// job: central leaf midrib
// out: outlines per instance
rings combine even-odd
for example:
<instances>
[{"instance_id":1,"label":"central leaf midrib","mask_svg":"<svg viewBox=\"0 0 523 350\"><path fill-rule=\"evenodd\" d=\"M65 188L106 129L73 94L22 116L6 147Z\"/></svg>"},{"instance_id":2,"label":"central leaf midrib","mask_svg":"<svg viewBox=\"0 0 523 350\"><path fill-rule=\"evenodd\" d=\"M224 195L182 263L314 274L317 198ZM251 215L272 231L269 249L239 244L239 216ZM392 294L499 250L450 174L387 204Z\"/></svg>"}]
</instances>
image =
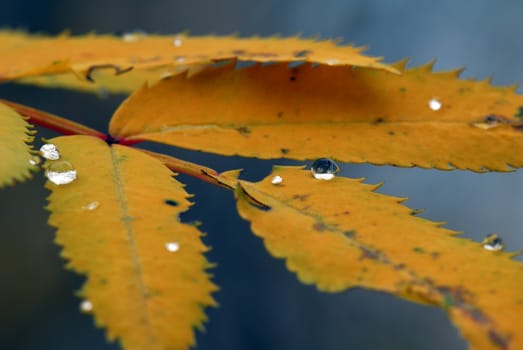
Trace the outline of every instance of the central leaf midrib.
<instances>
[{"instance_id":1,"label":"central leaf midrib","mask_svg":"<svg viewBox=\"0 0 523 350\"><path fill-rule=\"evenodd\" d=\"M136 272L136 277L141 297L139 301L141 305L141 318L143 319L148 336L152 343L153 336L150 330L150 319L148 307L146 300L147 296L147 289L142 278L143 274L142 267L136 243L136 237L134 228L132 224L132 218L129 214L129 211L123 183L119 165L118 155L117 155L114 147L110 147L110 153L114 171L114 182L116 189L116 194L121 213L121 221L127 234L127 242L129 247L130 257L134 268Z\"/></svg>"}]
</instances>

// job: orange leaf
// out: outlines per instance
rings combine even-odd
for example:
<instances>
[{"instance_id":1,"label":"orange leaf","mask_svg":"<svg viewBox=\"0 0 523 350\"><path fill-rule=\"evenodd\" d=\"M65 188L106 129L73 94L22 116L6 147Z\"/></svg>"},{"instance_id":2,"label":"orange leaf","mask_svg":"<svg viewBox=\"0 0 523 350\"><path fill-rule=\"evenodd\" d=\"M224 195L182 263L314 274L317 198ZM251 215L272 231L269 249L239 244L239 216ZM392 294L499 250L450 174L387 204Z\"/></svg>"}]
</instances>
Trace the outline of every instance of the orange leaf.
<instances>
[{"instance_id":1,"label":"orange leaf","mask_svg":"<svg viewBox=\"0 0 523 350\"><path fill-rule=\"evenodd\" d=\"M146 80L155 81L166 75L176 74L188 68L197 71L203 66L218 61L234 59L261 62L277 62L304 61L330 65L347 65L363 67L370 67L397 72L395 68L379 63L380 59L361 55L362 49L348 46L338 46L336 41L323 41L295 38L244 38L211 36L191 37L184 34L164 36L129 33L119 37L107 35L90 35L71 37L65 34L58 37L37 36L15 31L0 31L0 81L27 78L23 82L51 86L67 86L84 89L99 89L101 85L110 90L121 92L134 90ZM77 75L76 80L61 73L72 73ZM43 75L50 75L49 77L33 78Z\"/></svg>"},{"instance_id":2,"label":"orange leaf","mask_svg":"<svg viewBox=\"0 0 523 350\"><path fill-rule=\"evenodd\" d=\"M510 167L523 167L523 126L522 122L523 96L515 94L513 88L495 88L484 82L457 80L457 72L432 73L430 65L409 69L401 76L378 70L304 65L291 69L282 63L266 67L260 66L236 70L231 66L206 70L190 78L180 75L159 82L151 87L143 87L123 103L112 119L110 129L113 136L161 142L176 146L228 155L236 154L249 157L307 159L325 156L348 162L365 162L429 168L508 171Z\"/></svg>"},{"instance_id":3,"label":"orange leaf","mask_svg":"<svg viewBox=\"0 0 523 350\"><path fill-rule=\"evenodd\" d=\"M22 182L31 177L31 170L35 170L35 166L38 161L36 157L31 154L31 147L27 144L33 141L30 130L31 126L14 110L0 102L0 138L2 153L2 164L0 167L0 188L8 185L12 185L17 181Z\"/></svg>"},{"instance_id":4,"label":"orange leaf","mask_svg":"<svg viewBox=\"0 0 523 350\"><path fill-rule=\"evenodd\" d=\"M192 225L181 223L177 216L189 208L188 195L162 163L139 151L120 145L109 146L97 138L86 136L66 136L51 140L61 151L62 159L47 163L49 171L65 160L73 164L79 177L71 183L59 186L48 181L47 187L51 190L48 209L52 212L48 223L58 228L56 242L63 246L62 256L69 260L68 267L88 277L80 295L85 298L84 309L92 308L98 326L106 327L110 339L119 339L125 349L185 349L194 344L193 326L200 327L206 318L203 308L215 304L210 293L216 289L205 270L210 266L202 254L208 249L201 243L199 231Z\"/></svg>"},{"instance_id":5,"label":"orange leaf","mask_svg":"<svg viewBox=\"0 0 523 350\"><path fill-rule=\"evenodd\" d=\"M330 181L316 180L309 172L293 167L275 167L269 176L257 183L235 180L234 176L225 174L214 178L231 186L234 182L238 183L236 191L240 215L251 223L252 231L263 240L270 253L276 257L285 259L288 269L296 273L302 282L316 285L320 290L334 292L360 287L388 292L413 301L427 303L444 308L471 344L471 349L523 349L521 327L523 320L523 265L511 259L508 253L487 251L478 243L452 236L454 232L439 227L440 225L412 215L412 210L399 204L404 200L375 193L376 186L364 184L360 180L337 177ZM280 176L282 181L278 186L272 183L273 176Z\"/></svg>"}]
</instances>

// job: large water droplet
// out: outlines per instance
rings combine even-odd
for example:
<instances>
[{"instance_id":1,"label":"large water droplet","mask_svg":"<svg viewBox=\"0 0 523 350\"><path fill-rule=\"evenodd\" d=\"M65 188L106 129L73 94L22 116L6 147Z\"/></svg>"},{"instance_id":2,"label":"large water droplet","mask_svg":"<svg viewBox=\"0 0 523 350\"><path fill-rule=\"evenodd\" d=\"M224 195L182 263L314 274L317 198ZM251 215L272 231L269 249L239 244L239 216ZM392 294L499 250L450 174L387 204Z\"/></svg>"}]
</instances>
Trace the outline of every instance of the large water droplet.
<instances>
[{"instance_id":1,"label":"large water droplet","mask_svg":"<svg viewBox=\"0 0 523 350\"><path fill-rule=\"evenodd\" d=\"M490 251L499 251L504 249L504 245L503 241L497 234L493 233L486 236L482 243L483 244L483 248Z\"/></svg>"},{"instance_id":2,"label":"large water droplet","mask_svg":"<svg viewBox=\"0 0 523 350\"><path fill-rule=\"evenodd\" d=\"M175 242L169 242L165 243L165 248L170 252L175 252L179 250L180 248L180 247L179 243Z\"/></svg>"},{"instance_id":3,"label":"large water droplet","mask_svg":"<svg viewBox=\"0 0 523 350\"><path fill-rule=\"evenodd\" d=\"M93 306L91 302L88 300L84 300L80 303L79 307L81 312L89 313L90 312L93 310Z\"/></svg>"},{"instance_id":4,"label":"large water droplet","mask_svg":"<svg viewBox=\"0 0 523 350\"><path fill-rule=\"evenodd\" d=\"M91 211L94 210L100 206L100 203L97 201L93 201L82 207L83 210L87 210Z\"/></svg>"},{"instance_id":5,"label":"large water droplet","mask_svg":"<svg viewBox=\"0 0 523 350\"><path fill-rule=\"evenodd\" d=\"M442 105L441 101L435 98L433 98L429 100L428 104L430 109L434 111L437 111L441 109Z\"/></svg>"},{"instance_id":6,"label":"large water droplet","mask_svg":"<svg viewBox=\"0 0 523 350\"><path fill-rule=\"evenodd\" d=\"M68 184L74 181L77 177L77 173L72 164L66 161L57 161L50 164L49 165L45 172L45 174L49 181L57 185L61 185Z\"/></svg>"},{"instance_id":7,"label":"large water droplet","mask_svg":"<svg viewBox=\"0 0 523 350\"><path fill-rule=\"evenodd\" d=\"M173 45L176 47L181 47L183 43L182 36L179 35L175 36L175 37L173 41Z\"/></svg>"},{"instance_id":8,"label":"large water droplet","mask_svg":"<svg viewBox=\"0 0 523 350\"><path fill-rule=\"evenodd\" d=\"M277 175L272 178L271 183L274 185L278 185L283 183L283 178L281 176Z\"/></svg>"},{"instance_id":9,"label":"large water droplet","mask_svg":"<svg viewBox=\"0 0 523 350\"><path fill-rule=\"evenodd\" d=\"M321 158L314 161L311 167L311 171L313 176L317 179L326 180L332 180L335 176L335 175L339 170L339 166L332 160L328 158Z\"/></svg>"},{"instance_id":10,"label":"large water droplet","mask_svg":"<svg viewBox=\"0 0 523 350\"><path fill-rule=\"evenodd\" d=\"M56 160L60 159L60 153L57 147L53 144L45 144L41 146L40 150L41 156L49 160Z\"/></svg>"}]
</instances>

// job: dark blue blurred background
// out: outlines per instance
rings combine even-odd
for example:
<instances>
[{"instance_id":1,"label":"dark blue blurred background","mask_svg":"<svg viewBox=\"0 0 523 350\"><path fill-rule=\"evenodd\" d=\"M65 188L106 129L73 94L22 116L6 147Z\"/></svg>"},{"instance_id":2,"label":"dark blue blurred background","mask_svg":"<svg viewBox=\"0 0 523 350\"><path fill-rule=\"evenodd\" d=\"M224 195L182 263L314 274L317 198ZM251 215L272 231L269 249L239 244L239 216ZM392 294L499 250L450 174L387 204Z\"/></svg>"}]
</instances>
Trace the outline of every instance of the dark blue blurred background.
<instances>
[{"instance_id":1,"label":"dark blue blurred background","mask_svg":"<svg viewBox=\"0 0 523 350\"><path fill-rule=\"evenodd\" d=\"M1 0L0 5L0 26L54 34L69 28L74 35L94 31L101 33L141 30L153 33L173 33L188 30L193 34L228 34L236 32L242 36L279 34L286 36L298 33L326 38L343 37L348 42L370 46L369 54L384 56L388 63L409 56L415 66L437 57L436 69L448 69L463 65L468 66L463 76L482 78L492 75L494 85L523 83L523 2L518 0L434 1L423 0L251 1L229 0L224 1L98 0L27 1ZM229 350L284 349L466 349L466 344L440 310L408 303L387 295L360 290L331 295L318 293L314 287L301 285L285 268L283 262L269 257L259 240L250 233L248 225L237 217L231 193L181 176L195 196L196 205L183 219L202 221L206 244L213 246L208 259L218 263L214 280L222 289L215 295L221 307L209 311L210 320L204 333L198 333L198 349L225 349ZM90 317L78 313L78 300L72 293L82 284L82 278L64 270L58 247L53 244L53 230L46 226L44 179L38 173L32 182L0 191L0 349L48 349L59 350L118 349L117 345L105 343L103 332L95 328ZM436 221L447 221L450 228L465 232L466 236L480 241L487 232L500 232L510 250L522 250L523 175L521 171L508 174L477 174L459 171L449 172L344 164L344 175L355 177L367 176L370 183L384 181L383 193L410 197L408 206L427 209L424 216ZM81 93L5 85L0 87L0 96L74 119L104 130L113 110L124 97L114 96L104 99ZM246 177L257 180L269 172L271 165L282 161L256 161L236 157L228 158L155 146L159 150L222 170L241 167L248 169ZM52 137L53 133L45 132L41 136Z\"/></svg>"}]
</instances>

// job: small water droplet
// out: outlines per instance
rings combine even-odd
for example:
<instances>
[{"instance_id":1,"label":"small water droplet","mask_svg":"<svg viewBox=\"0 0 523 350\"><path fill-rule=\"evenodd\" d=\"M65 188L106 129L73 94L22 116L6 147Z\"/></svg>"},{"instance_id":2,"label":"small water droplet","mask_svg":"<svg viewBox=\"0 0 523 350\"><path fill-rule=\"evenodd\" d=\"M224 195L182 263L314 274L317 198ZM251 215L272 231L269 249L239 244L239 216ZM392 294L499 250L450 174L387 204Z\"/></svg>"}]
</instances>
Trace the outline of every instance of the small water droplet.
<instances>
[{"instance_id":1,"label":"small water droplet","mask_svg":"<svg viewBox=\"0 0 523 350\"><path fill-rule=\"evenodd\" d=\"M180 56L175 56L175 58L174 58L176 63L184 63L186 59L184 58L186 57Z\"/></svg>"},{"instance_id":2,"label":"small water droplet","mask_svg":"<svg viewBox=\"0 0 523 350\"><path fill-rule=\"evenodd\" d=\"M183 43L182 37L179 35L175 36L175 37L173 41L173 45L176 47L181 47Z\"/></svg>"},{"instance_id":3,"label":"small water droplet","mask_svg":"<svg viewBox=\"0 0 523 350\"><path fill-rule=\"evenodd\" d=\"M325 62L326 64L330 66L335 65L337 65L340 61L337 59L327 59Z\"/></svg>"},{"instance_id":4,"label":"small water droplet","mask_svg":"<svg viewBox=\"0 0 523 350\"><path fill-rule=\"evenodd\" d=\"M326 180L332 180L335 176L335 175L339 170L339 166L332 160L328 158L321 158L314 161L311 167L311 171L313 176L317 179Z\"/></svg>"},{"instance_id":5,"label":"small water droplet","mask_svg":"<svg viewBox=\"0 0 523 350\"><path fill-rule=\"evenodd\" d=\"M500 116L492 115L487 115L486 117L482 118L482 120L477 122L473 122L472 125L483 130L487 130L495 127L502 124L510 124L510 120L507 120L507 119Z\"/></svg>"},{"instance_id":6,"label":"small water droplet","mask_svg":"<svg viewBox=\"0 0 523 350\"><path fill-rule=\"evenodd\" d=\"M87 300L83 300L80 304L80 306L79 307L81 312L89 313L90 312L93 310L93 306L91 302L92 301Z\"/></svg>"},{"instance_id":7,"label":"small water droplet","mask_svg":"<svg viewBox=\"0 0 523 350\"><path fill-rule=\"evenodd\" d=\"M60 159L60 153L57 147L53 144L45 144L41 146L40 150L41 156L49 160L56 160Z\"/></svg>"},{"instance_id":8,"label":"small water droplet","mask_svg":"<svg viewBox=\"0 0 523 350\"><path fill-rule=\"evenodd\" d=\"M139 41L147 37L147 33L145 31L137 30L138 31L124 33L122 36L122 40L125 42L134 42Z\"/></svg>"},{"instance_id":9,"label":"small water droplet","mask_svg":"<svg viewBox=\"0 0 523 350\"><path fill-rule=\"evenodd\" d=\"M441 109L442 105L441 101L436 98L433 98L429 100L428 104L430 109L434 111L437 111Z\"/></svg>"},{"instance_id":10,"label":"small water droplet","mask_svg":"<svg viewBox=\"0 0 523 350\"><path fill-rule=\"evenodd\" d=\"M504 245L503 241L497 234L493 233L488 235L487 235L483 241L482 240L483 247L485 250L494 251L499 251L504 249Z\"/></svg>"},{"instance_id":11,"label":"small water droplet","mask_svg":"<svg viewBox=\"0 0 523 350\"><path fill-rule=\"evenodd\" d=\"M166 243L165 244L165 248L170 252L174 252L178 251L180 247L179 243L175 242L168 242Z\"/></svg>"},{"instance_id":12,"label":"small water droplet","mask_svg":"<svg viewBox=\"0 0 523 350\"><path fill-rule=\"evenodd\" d=\"M83 210L87 210L91 211L94 210L100 206L100 203L97 201L93 201L82 207Z\"/></svg>"},{"instance_id":13,"label":"small water droplet","mask_svg":"<svg viewBox=\"0 0 523 350\"><path fill-rule=\"evenodd\" d=\"M74 181L77 177L77 173L72 164L66 161L57 161L50 164L49 165L45 172L45 176L49 179L48 180L57 185L61 185L68 184Z\"/></svg>"},{"instance_id":14,"label":"small water droplet","mask_svg":"<svg viewBox=\"0 0 523 350\"><path fill-rule=\"evenodd\" d=\"M36 156L34 156L28 161L31 166L35 166L39 164L40 164L41 160L40 157Z\"/></svg>"},{"instance_id":15,"label":"small water droplet","mask_svg":"<svg viewBox=\"0 0 523 350\"><path fill-rule=\"evenodd\" d=\"M283 178L281 176L277 175L272 178L271 183L274 185L278 185L283 183Z\"/></svg>"}]
</instances>

